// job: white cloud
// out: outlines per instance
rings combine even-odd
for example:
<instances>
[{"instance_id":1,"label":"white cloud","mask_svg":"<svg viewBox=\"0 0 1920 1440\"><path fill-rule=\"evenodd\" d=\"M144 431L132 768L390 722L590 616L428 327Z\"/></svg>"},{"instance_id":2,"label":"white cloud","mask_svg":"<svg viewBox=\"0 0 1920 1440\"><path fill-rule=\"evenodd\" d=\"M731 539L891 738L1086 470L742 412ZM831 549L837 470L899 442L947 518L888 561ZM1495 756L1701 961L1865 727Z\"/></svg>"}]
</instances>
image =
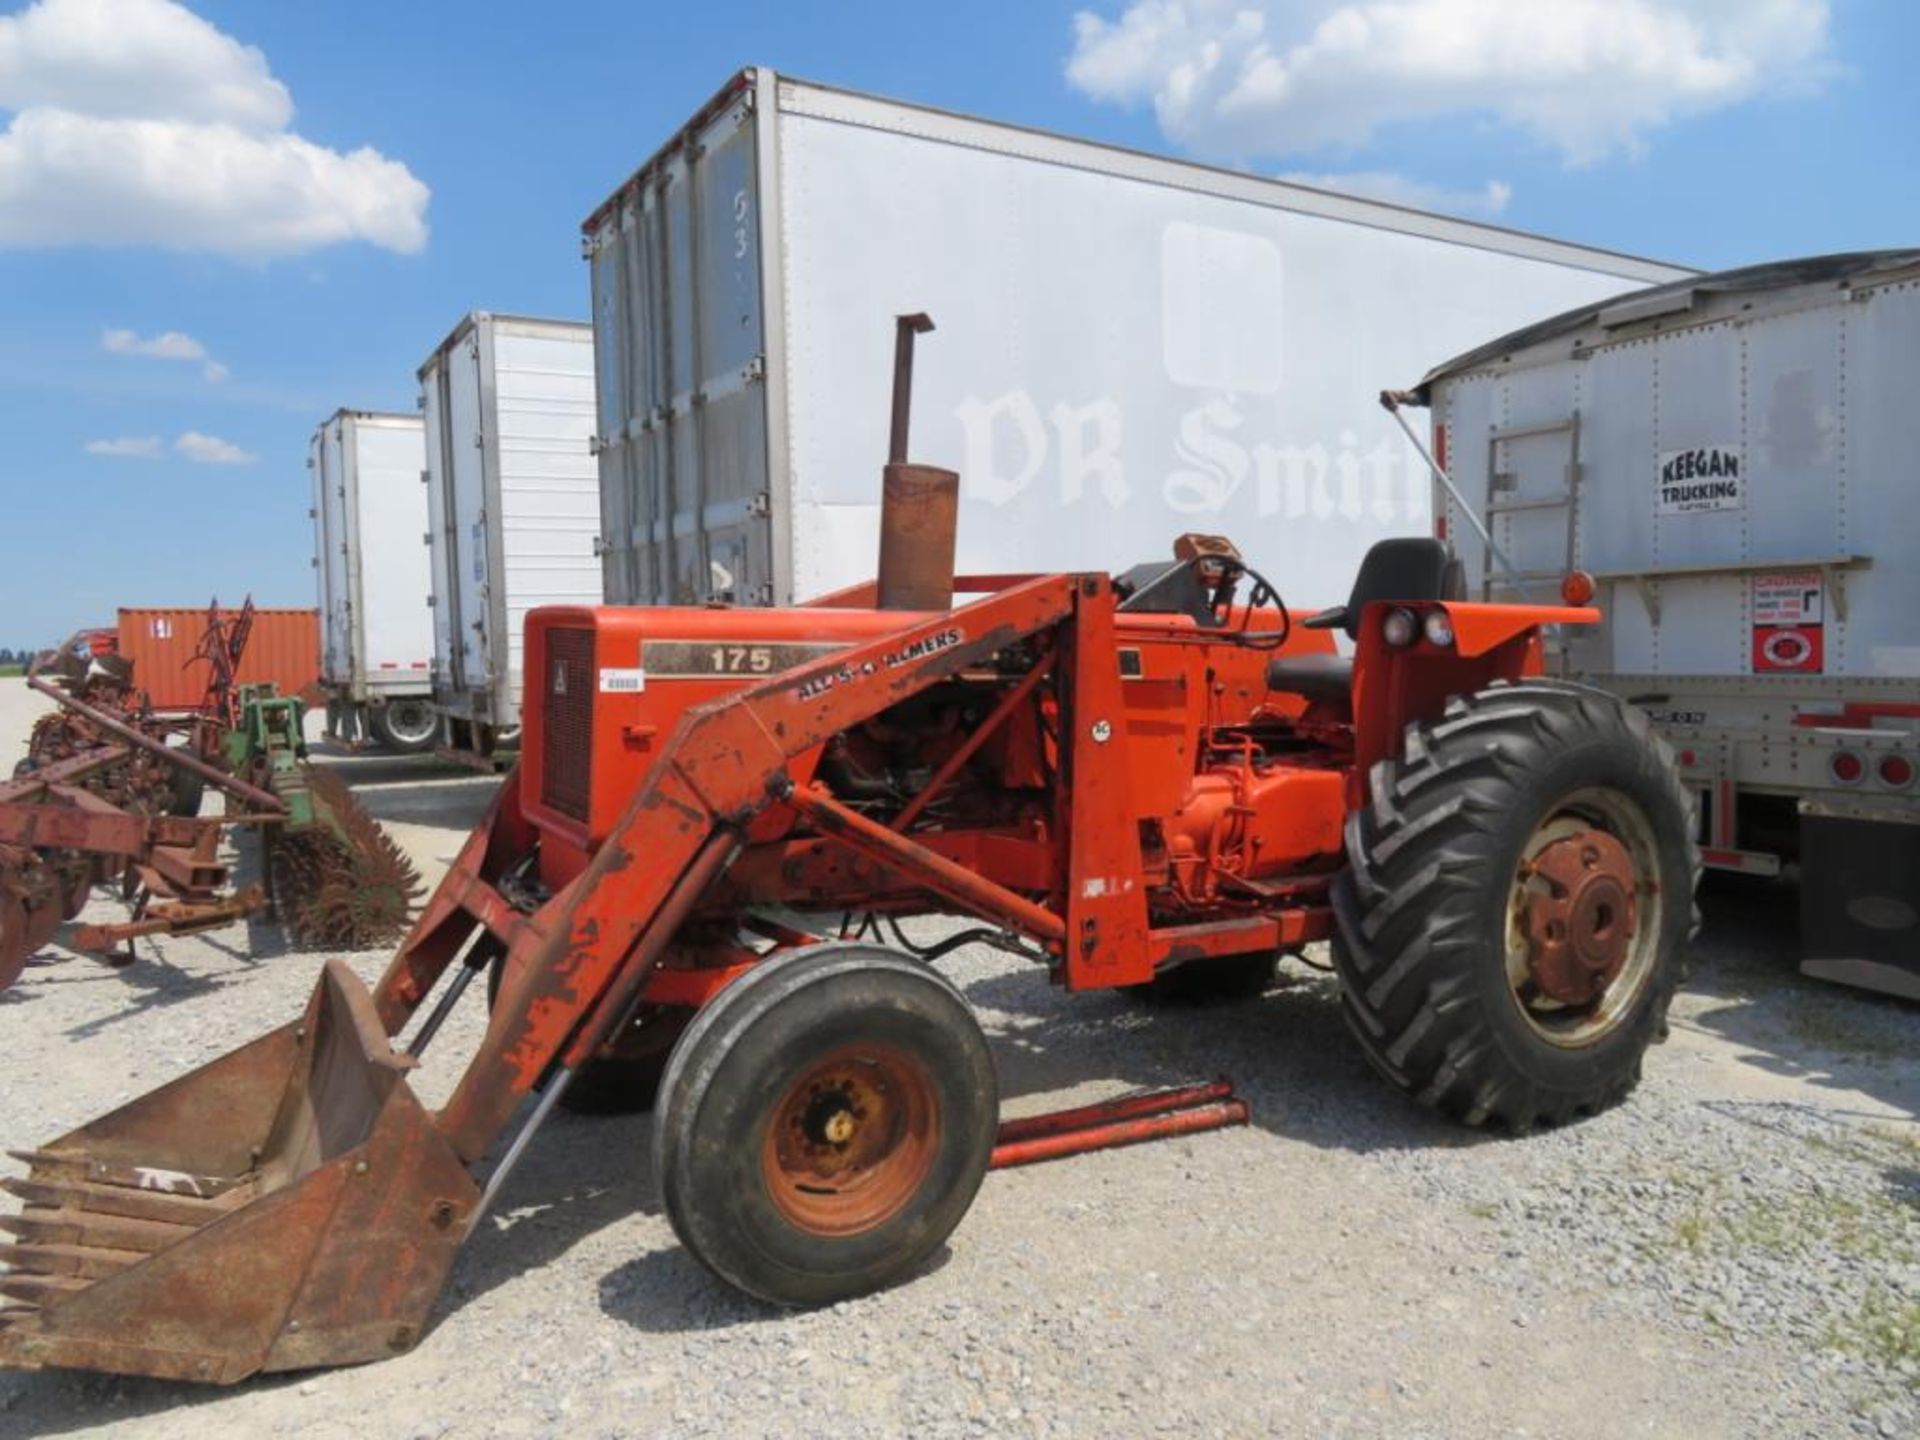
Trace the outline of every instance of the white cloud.
<instances>
[{"instance_id":1,"label":"white cloud","mask_svg":"<svg viewBox=\"0 0 1920 1440\"><path fill-rule=\"evenodd\" d=\"M1828 0L1229 0L1134 0L1116 20L1079 12L1066 73L1071 84L1094 99L1124 103L1150 99L1166 136L1202 155L1235 160L1359 147L1389 124L1487 115L1580 164L1641 145L1647 133L1686 117L1795 87L1816 86L1830 75Z\"/></svg>"},{"instance_id":2,"label":"white cloud","mask_svg":"<svg viewBox=\"0 0 1920 1440\"><path fill-rule=\"evenodd\" d=\"M1339 192L1419 210L1463 215L1496 216L1504 211L1512 196L1511 185L1494 179L1477 189L1457 189L1428 184L1394 172L1380 171L1324 173L1286 172L1277 177L1288 182Z\"/></svg>"},{"instance_id":3,"label":"white cloud","mask_svg":"<svg viewBox=\"0 0 1920 1440\"><path fill-rule=\"evenodd\" d=\"M201 361L203 378L215 383L226 380L230 374L228 367L210 357L203 344L192 336L176 331L163 332L150 338L143 338L134 331L126 329L109 329L102 334L102 347L112 353L168 360Z\"/></svg>"},{"instance_id":4,"label":"white cloud","mask_svg":"<svg viewBox=\"0 0 1920 1440\"><path fill-rule=\"evenodd\" d=\"M408 254L424 247L429 189L403 165L366 146L343 154L291 132L292 101L258 49L241 44L172 0L40 0L18 15L0 17L0 110L15 112L0 140L0 245L151 245L254 257L290 254L357 239Z\"/></svg>"},{"instance_id":5,"label":"white cloud","mask_svg":"<svg viewBox=\"0 0 1920 1440\"><path fill-rule=\"evenodd\" d=\"M257 462L258 456L227 440L193 431L188 431L178 436L174 443L175 452L196 463L231 465L245 465Z\"/></svg>"},{"instance_id":6,"label":"white cloud","mask_svg":"<svg viewBox=\"0 0 1920 1440\"><path fill-rule=\"evenodd\" d=\"M118 458L157 458L161 452L161 440L156 436L94 440L86 442L84 449L87 454L98 456Z\"/></svg>"}]
</instances>

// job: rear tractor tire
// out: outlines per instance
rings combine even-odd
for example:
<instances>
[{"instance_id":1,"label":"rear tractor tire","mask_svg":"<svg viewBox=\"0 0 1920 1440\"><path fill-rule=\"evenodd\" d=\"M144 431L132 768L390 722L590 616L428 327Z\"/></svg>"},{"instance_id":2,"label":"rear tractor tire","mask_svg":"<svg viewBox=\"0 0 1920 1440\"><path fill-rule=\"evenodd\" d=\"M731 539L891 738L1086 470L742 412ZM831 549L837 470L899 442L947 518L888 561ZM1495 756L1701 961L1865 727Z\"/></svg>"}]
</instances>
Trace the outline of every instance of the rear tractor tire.
<instances>
[{"instance_id":1,"label":"rear tractor tire","mask_svg":"<svg viewBox=\"0 0 1920 1440\"><path fill-rule=\"evenodd\" d=\"M440 717L425 699L394 699L372 710L368 727L375 741L384 749L395 754L407 755L424 753L433 749L439 737Z\"/></svg>"},{"instance_id":2,"label":"rear tractor tire","mask_svg":"<svg viewBox=\"0 0 1920 1440\"><path fill-rule=\"evenodd\" d=\"M997 1083L990 1050L967 1003L949 982L928 967L880 946L831 942L776 955L732 983L699 1012L673 1052L655 1112L655 1166L667 1215L686 1250L732 1286L763 1300L790 1306L823 1305L886 1287L913 1274L943 1243L969 1208L987 1169L997 1129Z\"/></svg>"},{"instance_id":3,"label":"rear tractor tire","mask_svg":"<svg viewBox=\"0 0 1920 1440\"><path fill-rule=\"evenodd\" d=\"M1689 802L1667 749L1641 713L1602 691L1538 678L1494 687L1450 702L1439 722L1409 726L1402 759L1378 762L1368 777L1368 799L1346 823L1348 867L1334 887L1337 934L1333 948L1347 1020L1374 1068L1421 1103L1471 1125L1496 1124L1517 1132L1597 1112L1622 1099L1638 1081L1648 1044L1665 1037L1667 1013L1696 923L1692 894L1700 871Z\"/></svg>"}]
</instances>

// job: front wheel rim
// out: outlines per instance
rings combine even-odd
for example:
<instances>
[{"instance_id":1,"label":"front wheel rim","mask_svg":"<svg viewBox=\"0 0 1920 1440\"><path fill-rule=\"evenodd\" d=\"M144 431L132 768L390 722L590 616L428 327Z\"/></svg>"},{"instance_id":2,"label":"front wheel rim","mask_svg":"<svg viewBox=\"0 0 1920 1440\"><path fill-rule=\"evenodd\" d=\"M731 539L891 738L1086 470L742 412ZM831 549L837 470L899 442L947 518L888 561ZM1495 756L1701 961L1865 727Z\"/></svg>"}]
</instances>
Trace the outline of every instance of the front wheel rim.
<instances>
[{"instance_id":1,"label":"front wheel rim","mask_svg":"<svg viewBox=\"0 0 1920 1440\"><path fill-rule=\"evenodd\" d=\"M761 1152L762 1177L773 1206L788 1223L812 1235L839 1239L876 1229L905 1209L931 1173L940 1141L940 1111L932 1075L919 1058L893 1046L859 1045L844 1047L807 1066L788 1087L769 1115Z\"/></svg>"},{"instance_id":2,"label":"front wheel rim","mask_svg":"<svg viewBox=\"0 0 1920 1440\"><path fill-rule=\"evenodd\" d=\"M1618 1030L1637 1009L1658 968L1664 928L1664 897L1660 880L1659 851L1650 822L1639 804L1615 789L1595 788L1577 792L1549 811L1524 846L1509 889L1505 919L1505 970L1509 993L1530 1031L1562 1049L1589 1046Z\"/></svg>"}]
</instances>

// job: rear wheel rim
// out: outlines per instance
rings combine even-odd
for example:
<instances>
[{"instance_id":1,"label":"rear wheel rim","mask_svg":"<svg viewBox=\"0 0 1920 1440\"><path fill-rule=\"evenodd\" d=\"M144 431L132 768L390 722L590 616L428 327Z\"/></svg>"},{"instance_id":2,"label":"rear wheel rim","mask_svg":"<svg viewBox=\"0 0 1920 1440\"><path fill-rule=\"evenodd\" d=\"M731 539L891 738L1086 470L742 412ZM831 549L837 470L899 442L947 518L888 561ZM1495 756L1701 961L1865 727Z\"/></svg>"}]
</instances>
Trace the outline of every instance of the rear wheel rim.
<instances>
[{"instance_id":1,"label":"rear wheel rim","mask_svg":"<svg viewBox=\"0 0 1920 1440\"><path fill-rule=\"evenodd\" d=\"M762 1143L761 1172L770 1200L783 1218L800 1230L822 1237L848 1237L878 1228L905 1209L930 1175L940 1146L940 1111L933 1077L920 1059L894 1046L854 1044L809 1064L791 1083L770 1114Z\"/></svg>"},{"instance_id":2,"label":"rear wheel rim","mask_svg":"<svg viewBox=\"0 0 1920 1440\"><path fill-rule=\"evenodd\" d=\"M1539 824L1523 849L1509 891L1505 922L1505 973L1511 998L1531 1031L1562 1049L1592 1045L1618 1030L1637 1009L1657 970L1665 923L1658 850L1649 820L1639 804L1615 789L1592 788L1571 794Z\"/></svg>"},{"instance_id":3,"label":"rear wheel rim","mask_svg":"<svg viewBox=\"0 0 1920 1440\"><path fill-rule=\"evenodd\" d=\"M437 722L433 711L426 705L416 702L389 702L385 714L386 726L396 739L404 743L417 744L431 738Z\"/></svg>"}]
</instances>

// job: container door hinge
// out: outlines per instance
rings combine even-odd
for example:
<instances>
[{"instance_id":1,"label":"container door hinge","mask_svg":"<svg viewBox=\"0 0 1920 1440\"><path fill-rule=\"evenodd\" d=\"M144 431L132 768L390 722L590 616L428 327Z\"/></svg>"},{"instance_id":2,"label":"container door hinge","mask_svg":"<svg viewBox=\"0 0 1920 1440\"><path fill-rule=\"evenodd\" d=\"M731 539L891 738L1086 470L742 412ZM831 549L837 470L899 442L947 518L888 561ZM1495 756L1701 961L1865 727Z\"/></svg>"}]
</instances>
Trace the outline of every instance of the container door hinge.
<instances>
[{"instance_id":1,"label":"container door hinge","mask_svg":"<svg viewBox=\"0 0 1920 1440\"><path fill-rule=\"evenodd\" d=\"M596 559L612 552L614 548L612 541L604 535L594 535L592 539L592 552Z\"/></svg>"},{"instance_id":2,"label":"container door hinge","mask_svg":"<svg viewBox=\"0 0 1920 1440\"><path fill-rule=\"evenodd\" d=\"M743 383L752 383L764 380L766 371L765 354L756 354L742 367L741 378Z\"/></svg>"},{"instance_id":3,"label":"container door hinge","mask_svg":"<svg viewBox=\"0 0 1920 1440\"><path fill-rule=\"evenodd\" d=\"M769 517L772 506L770 492L766 491L759 491L749 499L747 506L747 514L749 518L757 519Z\"/></svg>"}]
</instances>

